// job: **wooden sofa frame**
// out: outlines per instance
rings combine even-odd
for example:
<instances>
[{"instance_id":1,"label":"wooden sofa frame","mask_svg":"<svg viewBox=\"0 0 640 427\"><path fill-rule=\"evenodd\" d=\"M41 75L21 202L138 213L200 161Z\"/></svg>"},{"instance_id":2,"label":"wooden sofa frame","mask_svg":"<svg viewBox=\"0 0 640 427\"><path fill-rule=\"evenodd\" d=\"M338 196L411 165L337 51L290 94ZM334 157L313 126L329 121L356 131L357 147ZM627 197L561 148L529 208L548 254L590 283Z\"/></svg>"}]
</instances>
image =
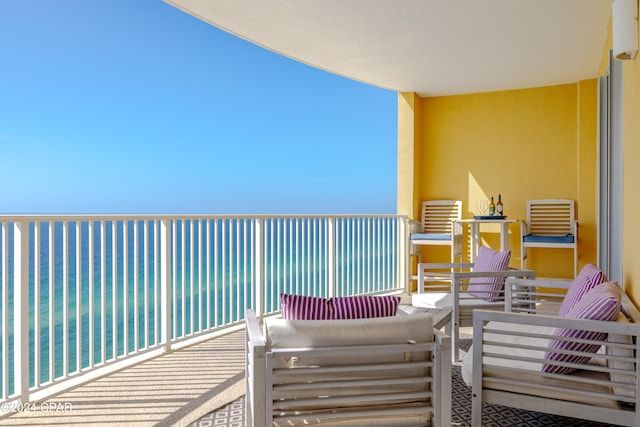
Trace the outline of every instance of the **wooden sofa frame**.
<instances>
[{"instance_id":1,"label":"wooden sofa frame","mask_svg":"<svg viewBox=\"0 0 640 427\"><path fill-rule=\"evenodd\" d=\"M640 426L639 407L640 365L638 359L640 340L640 313L623 291L622 311L629 320L625 322L615 321L608 322L567 318L542 313L553 312L561 300L553 289L566 289L572 281L509 279L506 286L508 300L529 303L529 308L523 308L525 304L518 304L514 312L501 312L476 310L473 315L472 394L472 426L482 426L483 403L487 403L619 425ZM588 364L562 363L579 370L568 374L550 374L537 370L514 367L514 361L544 363L544 360L527 358L517 351L544 351L546 347L534 348L533 338L549 339L549 335L542 336L530 331L533 327L561 328L608 333L610 338L603 343L601 352L595 355ZM565 340L572 342L590 342L574 338ZM577 352L566 350L567 354L582 354Z\"/></svg>"},{"instance_id":2,"label":"wooden sofa frame","mask_svg":"<svg viewBox=\"0 0 640 427\"><path fill-rule=\"evenodd\" d=\"M434 330L433 342L411 342L403 344L371 345L330 347L270 348L254 312L246 310L246 426L254 427L315 424L322 417L323 425L363 425L344 420L344 408L340 408L345 401L357 402L346 416L359 419L384 418L415 414L430 421L425 425L440 426L449 426L451 421L451 383L450 338L440 331ZM388 354L405 361L372 364L352 363L335 366L300 366L278 367L278 360L295 360L299 357L346 357L359 362L373 355ZM312 408L320 401L324 409L318 415L306 413L308 407ZM284 402L289 406L287 415L273 409L278 403ZM371 378L371 372L383 369L385 378ZM379 386L384 391L380 394L373 394L368 390ZM418 362L409 355L420 352L423 362ZM388 404L396 399L399 403L413 402L405 405ZM406 373L408 365L412 365L411 374ZM300 398L299 391L304 391L306 397ZM327 389L340 390L333 395ZM348 373L351 378L342 378ZM407 391L408 387L416 391ZM423 314L414 316L431 316Z\"/></svg>"},{"instance_id":3,"label":"wooden sofa frame","mask_svg":"<svg viewBox=\"0 0 640 427\"><path fill-rule=\"evenodd\" d=\"M498 277L504 281L510 278L518 278L535 279L535 271L529 270L510 269L505 271L485 272L473 270L475 263L418 263L418 297L414 293L413 305L422 306L428 299L427 295L431 292L436 293L451 293L451 299L450 306L452 310L451 325L445 330L451 337L452 361L456 363L459 359L459 328L464 327L469 327L473 325L473 311L479 308L504 311L506 307L511 307L520 303L511 300L512 294L507 295L504 290L497 292L494 296L494 303L467 294L465 290L471 279L494 278Z\"/></svg>"}]
</instances>

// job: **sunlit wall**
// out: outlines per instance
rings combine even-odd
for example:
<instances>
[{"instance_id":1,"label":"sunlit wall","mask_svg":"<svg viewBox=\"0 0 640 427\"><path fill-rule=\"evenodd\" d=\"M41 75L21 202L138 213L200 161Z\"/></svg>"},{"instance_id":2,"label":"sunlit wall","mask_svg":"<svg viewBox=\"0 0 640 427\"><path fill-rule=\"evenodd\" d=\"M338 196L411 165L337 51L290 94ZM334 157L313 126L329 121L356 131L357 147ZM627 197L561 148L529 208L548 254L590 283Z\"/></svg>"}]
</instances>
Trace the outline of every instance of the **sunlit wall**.
<instances>
[{"instance_id":1,"label":"sunlit wall","mask_svg":"<svg viewBox=\"0 0 640 427\"><path fill-rule=\"evenodd\" d=\"M524 219L526 215L526 200L541 198L565 198L575 200L579 223L579 266L596 261L597 80L587 80L579 83L540 88L429 98L411 97L413 109L406 102L407 94L399 95L407 107L398 112L414 116L403 122L408 126L413 122L413 144L414 162L401 169L413 169L413 198L404 195L405 204L412 200L412 216L419 220L419 202L426 199L455 199L463 201L463 219L483 213L481 201L502 195L505 215L510 219ZM529 253L529 267L537 270L539 276L556 277L573 277L573 255L571 250L531 249ZM509 227L512 266L520 266L520 225L516 223ZM498 225L491 225L481 227L483 243L497 249L499 245ZM423 248L422 260L447 261L449 256L448 248Z\"/></svg>"}]
</instances>

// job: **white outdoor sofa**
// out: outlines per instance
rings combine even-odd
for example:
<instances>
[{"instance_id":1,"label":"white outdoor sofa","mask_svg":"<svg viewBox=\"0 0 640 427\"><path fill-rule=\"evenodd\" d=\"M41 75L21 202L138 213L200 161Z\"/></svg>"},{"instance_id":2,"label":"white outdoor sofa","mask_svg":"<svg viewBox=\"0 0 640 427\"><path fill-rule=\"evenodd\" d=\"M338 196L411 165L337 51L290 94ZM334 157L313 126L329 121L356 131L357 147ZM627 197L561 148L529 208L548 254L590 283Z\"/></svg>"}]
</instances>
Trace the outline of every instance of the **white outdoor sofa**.
<instances>
[{"instance_id":1,"label":"white outdoor sofa","mask_svg":"<svg viewBox=\"0 0 640 427\"><path fill-rule=\"evenodd\" d=\"M426 313L354 320L285 320L278 318L265 318L263 334L253 310L247 310L246 317L246 416L248 427L281 426L306 426L320 423L324 426L451 426L451 385L450 340L444 333L433 329L431 315Z\"/></svg>"},{"instance_id":2,"label":"white outdoor sofa","mask_svg":"<svg viewBox=\"0 0 640 427\"><path fill-rule=\"evenodd\" d=\"M638 346L640 342L640 314L626 294L622 291L622 315L618 314L616 321L600 321L570 318L541 313L554 313L554 291L543 293L539 289L567 288L571 281L541 279L533 280L508 279L506 287L509 300L517 301L522 296L522 301L530 303L529 309L520 305L511 312L476 310L473 315L473 345L463 360L462 375L466 383L472 387L472 426L482 426L483 403L487 403L619 425L640 426L640 418L637 410L640 406L638 390L639 380ZM572 372L563 374L543 372L542 365L549 362L544 357L551 339L558 339L553 334L557 327L577 331L591 331L609 334L603 342L567 337L562 338L568 348L574 349L577 344L593 343L600 349L596 354L582 353L572 350L562 350L564 354L590 358L587 363L554 362L559 365L577 369ZM556 313L559 300L555 304Z\"/></svg>"},{"instance_id":3,"label":"white outdoor sofa","mask_svg":"<svg viewBox=\"0 0 640 427\"><path fill-rule=\"evenodd\" d=\"M505 311L505 305L510 306L515 303L507 298L504 289L504 283L507 278L520 278L535 279L535 271L531 270L510 269L503 271L475 271L473 263L419 263L417 268L418 276L418 282L417 293L412 295L412 305L417 307L434 308L443 308L448 307L452 309L451 325L447 325L446 332L451 336L452 344L452 361L456 363L459 359L459 328L472 326L472 313L476 309ZM486 298L479 298L466 291L471 281L475 281L475 285L481 285L492 279L497 279L500 283L498 290L483 292Z\"/></svg>"}]
</instances>

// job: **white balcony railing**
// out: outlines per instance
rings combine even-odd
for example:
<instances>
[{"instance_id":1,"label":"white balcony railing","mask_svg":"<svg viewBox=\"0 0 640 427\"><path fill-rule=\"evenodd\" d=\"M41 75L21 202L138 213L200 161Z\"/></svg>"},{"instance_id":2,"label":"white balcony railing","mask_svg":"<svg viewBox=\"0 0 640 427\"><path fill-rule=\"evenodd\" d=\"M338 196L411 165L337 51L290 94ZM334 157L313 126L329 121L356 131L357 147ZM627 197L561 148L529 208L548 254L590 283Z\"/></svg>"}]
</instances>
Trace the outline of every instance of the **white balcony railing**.
<instances>
[{"instance_id":1,"label":"white balcony railing","mask_svg":"<svg viewBox=\"0 0 640 427\"><path fill-rule=\"evenodd\" d=\"M33 400L54 390L117 368L122 364L168 350L189 340L241 325L247 308L252 308L262 316L279 311L279 293L295 293L318 296L336 296L380 293L404 290L408 283L408 235L405 217L393 215L367 216L0 216L0 402Z\"/></svg>"}]
</instances>

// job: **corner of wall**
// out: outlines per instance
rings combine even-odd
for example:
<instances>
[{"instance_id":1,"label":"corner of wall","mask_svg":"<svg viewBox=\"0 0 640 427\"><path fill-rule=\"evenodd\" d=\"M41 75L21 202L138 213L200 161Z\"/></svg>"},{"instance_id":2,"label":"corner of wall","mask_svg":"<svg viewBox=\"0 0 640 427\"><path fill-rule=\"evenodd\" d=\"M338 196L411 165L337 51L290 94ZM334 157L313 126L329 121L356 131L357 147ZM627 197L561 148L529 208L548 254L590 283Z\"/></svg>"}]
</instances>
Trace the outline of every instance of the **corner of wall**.
<instances>
[{"instance_id":1,"label":"corner of wall","mask_svg":"<svg viewBox=\"0 0 640 427\"><path fill-rule=\"evenodd\" d=\"M397 213L400 215L406 215L412 218L414 217L415 208L414 197L415 193L414 189L415 181L414 160L415 138L416 134L415 125L416 121L415 114L416 102L418 98L415 93L398 93L398 157L397 198Z\"/></svg>"}]
</instances>

